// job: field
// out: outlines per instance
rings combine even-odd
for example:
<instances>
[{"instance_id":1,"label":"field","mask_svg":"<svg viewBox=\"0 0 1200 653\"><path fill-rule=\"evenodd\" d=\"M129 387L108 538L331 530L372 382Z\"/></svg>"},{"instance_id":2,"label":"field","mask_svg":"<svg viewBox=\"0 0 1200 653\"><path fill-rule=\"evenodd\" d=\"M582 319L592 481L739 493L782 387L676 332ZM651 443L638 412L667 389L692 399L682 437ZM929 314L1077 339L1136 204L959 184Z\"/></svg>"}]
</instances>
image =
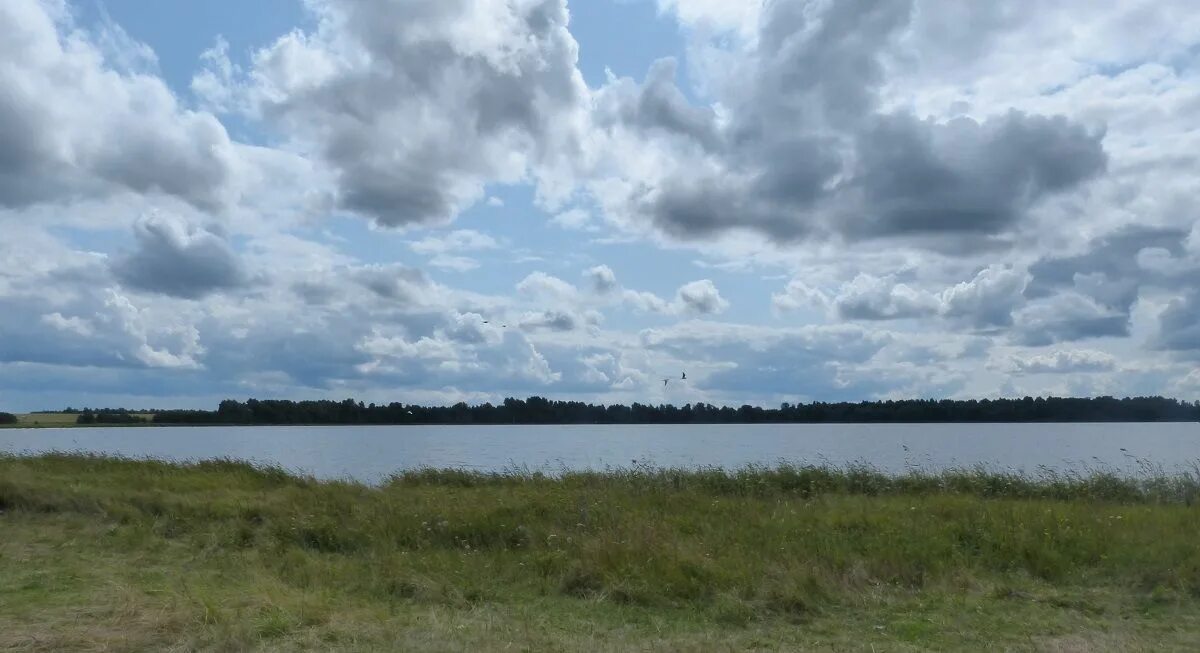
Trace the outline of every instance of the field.
<instances>
[{"instance_id":1,"label":"field","mask_svg":"<svg viewBox=\"0 0 1200 653\"><path fill-rule=\"evenodd\" d=\"M27 414L17 414L18 423L10 425L0 425L0 428L54 428L73 427L77 426L78 413L25 413ZM149 421L153 415L148 414L134 413L141 417ZM96 426L118 426L113 424L100 424Z\"/></svg>"},{"instance_id":2,"label":"field","mask_svg":"<svg viewBox=\"0 0 1200 653\"><path fill-rule=\"evenodd\" d=\"M78 414L54 413L33 413L31 414L17 414L18 423L11 426L18 427L58 427L75 426Z\"/></svg>"},{"instance_id":3,"label":"field","mask_svg":"<svg viewBox=\"0 0 1200 653\"><path fill-rule=\"evenodd\" d=\"M56 455L0 461L0 651L293 650L567 651L918 650L1074 651L1198 650L1200 642L1200 477L1021 477L972 472L888 477L864 469L773 468L684 472L644 468L550 478L526 473L488 475L430 470L395 477L380 487L308 479L222 460L191 465Z\"/></svg>"}]
</instances>

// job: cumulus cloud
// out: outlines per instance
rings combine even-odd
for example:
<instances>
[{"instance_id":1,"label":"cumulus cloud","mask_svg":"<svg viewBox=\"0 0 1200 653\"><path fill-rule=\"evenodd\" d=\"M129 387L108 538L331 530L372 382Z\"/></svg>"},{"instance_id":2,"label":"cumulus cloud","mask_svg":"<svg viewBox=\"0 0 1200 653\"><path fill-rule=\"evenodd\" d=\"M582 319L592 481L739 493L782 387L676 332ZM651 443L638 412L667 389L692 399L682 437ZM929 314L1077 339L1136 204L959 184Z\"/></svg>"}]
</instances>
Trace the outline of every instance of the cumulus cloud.
<instances>
[{"instance_id":1,"label":"cumulus cloud","mask_svg":"<svg viewBox=\"0 0 1200 653\"><path fill-rule=\"evenodd\" d=\"M994 265L981 270L971 281L960 283L943 291L940 297L942 314L952 318L962 318L977 328L1006 327L1012 324L1012 313L1024 302L1023 293L1027 283L1027 274L1008 267Z\"/></svg>"},{"instance_id":2,"label":"cumulus cloud","mask_svg":"<svg viewBox=\"0 0 1200 653\"><path fill-rule=\"evenodd\" d=\"M798 279L792 279L783 292L773 295L773 305L777 310L786 311L814 308L830 310L841 320L891 320L942 317L961 322L978 329L1009 326L1012 322L1012 312L1025 301L1022 294L1026 281L1026 274L1005 266L990 266L978 272L973 279L946 288L938 292L914 286L898 280L897 275L875 276L861 272L833 294L814 288Z\"/></svg>"},{"instance_id":3,"label":"cumulus cloud","mask_svg":"<svg viewBox=\"0 0 1200 653\"><path fill-rule=\"evenodd\" d=\"M720 31L751 32L756 25L763 3L758 0L750 0L742 2L729 2L725 0L656 0L660 11L669 11L675 14L682 23L693 28L706 29Z\"/></svg>"},{"instance_id":4,"label":"cumulus cloud","mask_svg":"<svg viewBox=\"0 0 1200 653\"><path fill-rule=\"evenodd\" d=\"M1024 294L1032 298L1047 297L1066 289L1074 290L1111 309L1128 315L1142 285L1153 284L1173 287L1186 282L1197 269L1196 263L1186 264L1184 246L1188 233L1182 229L1128 225L1089 241L1081 253L1064 256L1045 256L1030 266L1031 280Z\"/></svg>"},{"instance_id":5,"label":"cumulus cloud","mask_svg":"<svg viewBox=\"0 0 1200 653\"><path fill-rule=\"evenodd\" d=\"M1129 321L1128 316L1103 306L1088 297L1072 292L1057 296L1051 301L1035 302L1017 312L1014 318L1014 328L1009 337L1016 342L1028 346L1044 346L1062 342L1069 342L1102 337L1123 337L1129 335Z\"/></svg>"},{"instance_id":6,"label":"cumulus cloud","mask_svg":"<svg viewBox=\"0 0 1200 653\"><path fill-rule=\"evenodd\" d=\"M685 312L701 315L709 315L724 312L729 306L729 302L722 298L715 284L711 280L706 279L687 283L678 289L676 303Z\"/></svg>"},{"instance_id":7,"label":"cumulus cloud","mask_svg":"<svg viewBox=\"0 0 1200 653\"><path fill-rule=\"evenodd\" d=\"M222 208L231 201L231 183L238 158L224 127L212 114L184 109L161 79L129 68L129 62L144 59L148 50L109 28L98 36L75 26L65 7L33 0L14 0L0 5L0 86L6 90L0 95L0 206L21 207L40 202L58 202L79 197L100 197L123 191L170 194L209 211Z\"/></svg>"},{"instance_id":8,"label":"cumulus cloud","mask_svg":"<svg viewBox=\"0 0 1200 653\"><path fill-rule=\"evenodd\" d=\"M1199 241L1192 201L1200 190L1195 86L1188 73L1198 32L1188 2L1023 5L932 0L758 1L657 0L658 9L679 21L689 47L629 78L608 77L593 89L581 81L564 0L372 3L311 0L308 26L241 54L217 38L188 89L171 90L156 72L155 53L107 21L78 25L66 1L13 0L0 10L0 314L0 374L53 388L108 388L174 398L251 393L297 396L345 395L488 399L525 392L581 393L589 399L751 402L939 394L994 395L1014 375L1023 389L1090 392L1193 392L1198 386L1186 364L1200 350ZM569 282L558 243L511 230L529 226L423 231L478 202L497 208L509 183L531 184L534 205L551 225L585 232L618 231L594 241L565 241L584 259L616 260L630 241L691 251L707 267L784 283L770 302L812 328L764 327L755 312L704 321L731 308L711 279L649 290L625 287L608 266L598 265ZM519 237L518 265L535 260L547 265L497 296L445 286L321 219L346 212L417 233L403 247L478 291L469 274ZM742 279L736 297L750 308L772 292ZM652 280L677 259L639 261L638 273ZM229 140L222 118L263 141L254 146ZM132 245L113 245L106 236L157 210L134 224ZM691 382L660 389L662 373L683 367ZM525 211L521 192L513 192L508 213ZM989 351L1001 364L980 369Z\"/></svg>"},{"instance_id":9,"label":"cumulus cloud","mask_svg":"<svg viewBox=\"0 0 1200 653\"><path fill-rule=\"evenodd\" d=\"M1179 351L1200 351L1200 291L1192 290L1185 295L1171 300L1159 316L1158 331L1154 343L1160 349Z\"/></svg>"},{"instance_id":10,"label":"cumulus cloud","mask_svg":"<svg viewBox=\"0 0 1200 653\"><path fill-rule=\"evenodd\" d=\"M1103 352L1091 350L1060 350L1052 353L1026 356L1013 356L1011 360L1015 372L1023 374L1055 374L1104 372L1113 370L1117 364L1114 357Z\"/></svg>"},{"instance_id":11,"label":"cumulus cloud","mask_svg":"<svg viewBox=\"0 0 1200 653\"><path fill-rule=\"evenodd\" d=\"M1008 232L1032 205L1047 195L1070 188L1104 171L1108 160L1100 144L1104 133L1092 133L1060 116L1049 118L1012 112L980 123L968 118L957 118L943 124L902 114L881 116L857 136L856 153L858 168L851 183L855 206L840 225L843 232L856 236L995 234Z\"/></svg>"},{"instance_id":12,"label":"cumulus cloud","mask_svg":"<svg viewBox=\"0 0 1200 653\"><path fill-rule=\"evenodd\" d=\"M575 286L563 280L543 272L538 271L528 275L517 284L517 291L529 297L550 300L571 300L575 298L578 292Z\"/></svg>"},{"instance_id":13,"label":"cumulus cloud","mask_svg":"<svg viewBox=\"0 0 1200 653\"><path fill-rule=\"evenodd\" d=\"M715 284L707 279L690 282L678 288L673 299L669 301L651 292L629 289L621 286L611 268L605 265L599 265L584 271L583 275L590 285L592 297L583 294L573 285L559 278L539 271L530 274L517 284L517 292L532 300L550 304L561 309L565 307L580 307L590 304L598 306L618 304L628 306L636 311L666 315L711 315L723 312L729 307L729 302L723 298ZM562 325L566 324L561 311L553 314L555 324ZM547 321L544 315L533 320L540 325Z\"/></svg>"},{"instance_id":14,"label":"cumulus cloud","mask_svg":"<svg viewBox=\"0 0 1200 653\"><path fill-rule=\"evenodd\" d=\"M573 208L553 216L550 220L551 223L566 229L578 230L584 229L590 225L591 221L591 215L588 211L577 208Z\"/></svg>"},{"instance_id":15,"label":"cumulus cloud","mask_svg":"<svg viewBox=\"0 0 1200 653\"><path fill-rule=\"evenodd\" d=\"M528 313L521 317L518 324L522 329L535 330L543 329L562 332L575 330L582 327L584 320L570 312L558 310Z\"/></svg>"},{"instance_id":16,"label":"cumulus cloud","mask_svg":"<svg viewBox=\"0 0 1200 653\"><path fill-rule=\"evenodd\" d=\"M451 318L444 332L448 338L456 342L475 345L489 344L493 345L497 344L503 339L498 325L493 325L481 315L477 313L470 313L462 314L455 312Z\"/></svg>"},{"instance_id":17,"label":"cumulus cloud","mask_svg":"<svg viewBox=\"0 0 1200 653\"><path fill-rule=\"evenodd\" d=\"M423 291L429 287L429 281L425 274L420 270L397 264L387 265L366 265L353 270L351 274L353 280L383 299L405 302L410 302L419 298Z\"/></svg>"},{"instance_id":18,"label":"cumulus cloud","mask_svg":"<svg viewBox=\"0 0 1200 653\"><path fill-rule=\"evenodd\" d=\"M930 316L937 313L939 306L937 298L929 293L916 290L903 283L897 283L894 277L884 277L878 278L860 274L842 289L832 302L840 318L852 320L884 320ZM794 292L800 292L804 289L795 288Z\"/></svg>"},{"instance_id":19,"label":"cumulus cloud","mask_svg":"<svg viewBox=\"0 0 1200 653\"><path fill-rule=\"evenodd\" d=\"M585 271L584 275L590 282L592 290L599 294L605 294L617 288L618 284L614 273L611 268L606 265L600 265L591 268Z\"/></svg>"},{"instance_id":20,"label":"cumulus cloud","mask_svg":"<svg viewBox=\"0 0 1200 653\"><path fill-rule=\"evenodd\" d=\"M1047 197L1076 187L1106 171L1108 159L1102 145L1105 132L1087 129L1063 116L1032 115L1011 109L983 119L962 116L944 121L886 108L881 98L889 57L912 28L915 14L936 9L931 3L860 1L813 4L794 0L763 4L756 38L740 42L728 55L728 76L716 91L724 116L687 101L675 85L673 61L659 61L639 86L626 79L615 80L598 94L598 122L612 136L616 156L644 157L653 151L654 168L620 161L636 175L624 183L595 184L604 204L628 219L645 221L674 236L687 239L708 238L730 230L750 230L782 243L816 235L854 239L888 237L983 239L1011 232L1031 208ZM699 17L713 13L683 2L673 9Z\"/></svg>"},{"instance_id":21,"label":"cumulus cloud","mask_svg":"<svg viewBox=\"0 0 1200 653\"><path fill-rule=\"evenodd\" d=\"M849 370L872 359L891 340L889 335L850 326L809 327L797 329L768 329L739 325L721 325L708 322L690 322L663 329L652 329L641 332L641 345L649 350L666 352L689 367L704 365L714 370L701 381L702 390L740 392L753 388L755 392L794 397L833 400L843 397L877 393L882 387L865 378L847 381L842 378Z\"/></svg>"},{"instance_id":22,"label":"cumulus cloud","mask_svg":"<svg viewBox=\"0 0 1200 653\"><path fill-rule=\"evenodd\" d=\"M136 249L114 260L111 266L114 276L128 288L194 300L212 292L237 288L249 283L249 276L237 255L223 238L212 232L188 223L179 218L165 215L151 215L139 219L135 225Z\"/></svg>"},{"instance_id":23,"label":"cumulus cloud","mask_svg":"<svg viewBox=\"0 0 1200 653\"><path fill-rule=\"evenodd\" d=\"M318 0L306 4L316 18L315 30L293 32L257 52L240 88L255 114L298 141L309 143L338 174L337 204L388 226L444 222L483 197L485 183L523 180L540 165L570 161L587 90L575 65L578 46L567 29L566 0L456 2L362 3L348 0Z\"/></svg>"},{"instance_id":24,"label":"cumulus cloud","mask_svg":"<svg viewBox=\"0 0 1200 653\"><path fill-rule=\"evenodd\" d=\"M801 310L812 308L825 310L830 306L830 298L822 291L799 279L793 278L788 283L782 292L772 294L772 306L776 311L785 312Z\"/></svg>"}]
</instances>

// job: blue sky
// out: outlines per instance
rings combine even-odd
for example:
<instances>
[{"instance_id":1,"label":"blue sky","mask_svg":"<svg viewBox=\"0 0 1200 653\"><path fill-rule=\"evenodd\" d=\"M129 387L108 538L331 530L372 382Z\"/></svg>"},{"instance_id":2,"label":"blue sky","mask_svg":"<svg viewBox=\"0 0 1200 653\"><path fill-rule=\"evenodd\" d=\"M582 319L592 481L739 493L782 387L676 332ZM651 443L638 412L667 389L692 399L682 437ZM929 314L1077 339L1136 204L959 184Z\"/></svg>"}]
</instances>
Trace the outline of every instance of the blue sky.
<instances>
[{"instance_id":1,"label":"blue sky","mask_svg":"<svg viewBox=\"0 0 1200 653\"><path fill-rule=\"evenodd\" d=\"M1185 1L1009 8L931 0L724 2L720 0L299 1L148 3L132 0L13 0L0 9L0 88L0 409L29 410L75 405L210 406L223 397L357 397L369 401L492 401L527 394L596 401L751 403L903 397L1143 394L1200 397L1200 232L1192 202L1197 190L1200 23ZM686 369L689 380L662 387Z\"/></svg>"}]
</instances>

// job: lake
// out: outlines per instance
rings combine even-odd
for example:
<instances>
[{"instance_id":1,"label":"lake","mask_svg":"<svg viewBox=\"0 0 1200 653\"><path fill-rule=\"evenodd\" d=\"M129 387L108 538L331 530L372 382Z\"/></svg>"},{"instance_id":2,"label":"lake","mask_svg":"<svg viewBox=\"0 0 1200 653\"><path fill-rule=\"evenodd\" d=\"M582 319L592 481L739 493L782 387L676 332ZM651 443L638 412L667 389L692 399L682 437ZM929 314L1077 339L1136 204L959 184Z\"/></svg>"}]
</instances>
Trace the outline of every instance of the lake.
<instances>
[{"instance_id":1,"label":"lake","mask_svg":"<svg viewBox=\"0 0 1200 653\"><path fill-rule=\"evenodd\" d=\"M1073 423L1069 424L874 424L442 426L182 427L47 429L0 429L0 450L12 453L75 451L180 460L223 457L272 464L324 478L349 478L374 483L397 470L427 466L493 471L521 467L555 472L564 469L600 469L641 464L688 467L715 466L734 468L754 463L831 464L865 463L894 474L915 467L927 470L983 465L990 469L1035 472L1042 467L1068 472L1102 468L1136 473L1142 460L1170 472L1189 468L1200 459L1200 423Z\"/></svg>"}]
</instances>

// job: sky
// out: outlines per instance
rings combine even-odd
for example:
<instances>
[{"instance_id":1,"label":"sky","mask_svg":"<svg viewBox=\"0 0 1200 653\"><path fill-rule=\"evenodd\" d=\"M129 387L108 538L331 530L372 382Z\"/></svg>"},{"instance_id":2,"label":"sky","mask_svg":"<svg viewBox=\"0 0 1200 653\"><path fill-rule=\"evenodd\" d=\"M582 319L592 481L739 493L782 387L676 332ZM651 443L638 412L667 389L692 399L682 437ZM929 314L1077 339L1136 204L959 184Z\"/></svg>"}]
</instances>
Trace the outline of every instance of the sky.
<instances>
[{"instance_id":1,"label":"sky","mask_svg":"<svg viewBox=\"0 0 1200 653\"><path fill-rule=\"evenodd\" d=\"M25 411L69 406L212 407L222 398L356 398L367 402L472 403L533 395L598 402L753 404L898 398L1147 395L1200 399L1200 17L1189 0L1055 2L926 0L286 0L149 3L139 0L6 0L0 4L0 409Z\"/></svg>"}]
</instances>

